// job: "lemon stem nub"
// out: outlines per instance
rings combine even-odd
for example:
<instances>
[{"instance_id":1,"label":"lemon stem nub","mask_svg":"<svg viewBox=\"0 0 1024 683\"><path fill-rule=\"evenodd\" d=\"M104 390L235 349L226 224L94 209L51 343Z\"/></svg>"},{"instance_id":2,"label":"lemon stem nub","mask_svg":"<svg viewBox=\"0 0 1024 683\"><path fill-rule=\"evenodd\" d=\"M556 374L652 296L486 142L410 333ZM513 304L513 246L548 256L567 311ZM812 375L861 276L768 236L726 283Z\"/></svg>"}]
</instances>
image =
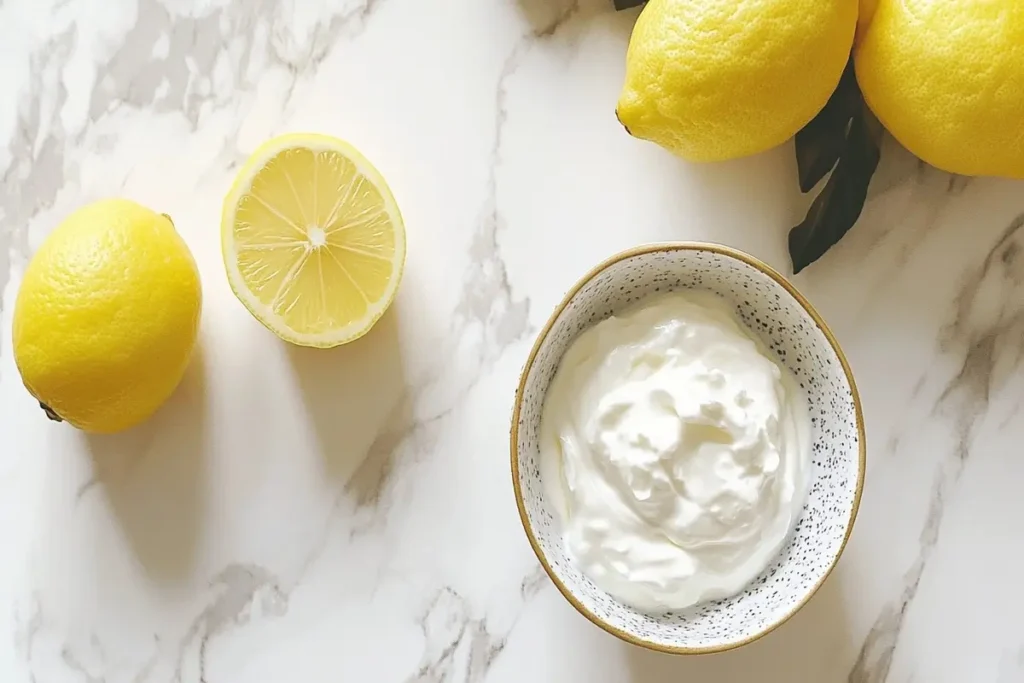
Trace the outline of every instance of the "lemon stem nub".
<instances>
[{"instance_id":1,"label":"lemon stem nub","mask_svg":"<svg viewBox=\"0 0 1024 683\"><path fill-rule=\"evenodd\" d=\"M39 404L45 413L48 418L53 421L59 422L63 422L64 420L52 410L49 406L44 403L40 401Z\"/></svg>"}]
</instances>

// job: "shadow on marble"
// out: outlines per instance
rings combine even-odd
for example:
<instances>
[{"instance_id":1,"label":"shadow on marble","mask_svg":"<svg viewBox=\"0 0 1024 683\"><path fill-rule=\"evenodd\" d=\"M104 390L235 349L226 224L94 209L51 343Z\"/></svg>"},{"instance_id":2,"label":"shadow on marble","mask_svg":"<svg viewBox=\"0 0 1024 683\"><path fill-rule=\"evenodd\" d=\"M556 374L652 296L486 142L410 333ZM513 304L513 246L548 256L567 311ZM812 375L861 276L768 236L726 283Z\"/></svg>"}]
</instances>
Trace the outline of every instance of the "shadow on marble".
<instances>
[{"instance_id":1,"label":"shadow on marble","mask_svg":"<svg viewBox=\"0 0 1024 683\"><path fill-rule=\"evenodd\" d=\"M201 342L180 384L160 410L148 421L123 433L108 435L84 435L94 469L94 477L77 491L78 500L94 487L100 487L124 533L129 545L151 578L171 582L183 580L190 575L197 553L205 504L206 460L207 462L205 366Z\"/></svg>"},{"instance_id":2,"label":"shadow on marble","mask_svg":"<svg viewBox=\"0 0 1024 683\"><path fill-rule=\"evenodd\" d=\"M629 650L627 658L631 683L647 683L651 681L686 681L724 683L746 683L753 676L766 683L795 683L799 682L832 683L824 678L837 669L835 659L846 653L850 634L841 592L840 568L837 568L811 601L790 620L759 640L734 650L713 655L685 656L666 655L623 644Z\"/></svg>"},{"instance_id":3,"label":"shadow on marble","mask_svg":"<svg viewBox=\"0 0 1024 683\"><path fill-rule=\"evenodd\" d=\"M411 418L406 400L406 378L400 347L397 302L364 337L348 344L325 350L289 345L288 354L316 435L326 474L341 488L348 488L360 502L376 498L388 470L396 443L388 436L399 431Z\"/></svg>"}]
</instances>

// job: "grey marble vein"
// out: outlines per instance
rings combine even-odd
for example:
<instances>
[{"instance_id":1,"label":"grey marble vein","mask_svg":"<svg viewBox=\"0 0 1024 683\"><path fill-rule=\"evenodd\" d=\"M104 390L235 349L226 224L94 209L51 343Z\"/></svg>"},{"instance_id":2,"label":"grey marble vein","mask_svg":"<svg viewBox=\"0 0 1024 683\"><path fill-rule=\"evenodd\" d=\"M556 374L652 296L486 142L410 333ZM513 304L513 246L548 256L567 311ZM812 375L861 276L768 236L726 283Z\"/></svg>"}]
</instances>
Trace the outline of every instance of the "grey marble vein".
<instances>
[{"instance_id":1,"label":"grey marble vein","mask_svg":"<svg viewBox=\"0 0 1024 683\"><path fill-rule=\"evenodd\" d=\"M524 337L529 331L529 298L517 299L508 276L508 269L502 256L498 237L505 225L497 200L497 173L501 164L505 130L508 117L508 82L517 71L526 55L539 41L553 38L578 13L580 6L577 0L562 7L545 3L550 17L518 40L503 62L495 88L493 139L488 161L488 174L484 200L470 249L471 260L461 288L461 296L455 310L452 337L459 338L468 327L480 326L491 343L479 347L476 371L470 383L460 393L460 400L475 387L483 369L494 363L511 344Z\"/></svg>"},{"instance_id":2,"label":"grey marble vein","mask_svg":"<svg viewBox=\"0 0 1024 683\"><path fill-rule=\"evenodd\" d=\"M406 679L407 683L481 683L505 648L509 637L521 617L526 606L546 583L544 571L538 565L521 581L520 604L511 625L497 633L489 624L486 616L475 615L464 598L451 587L445 586L438 591L418 621L425 640L425 650L416 672Z\"/></svg>"},{"instance_id":3,"label":"grey marble vein","mask_svg":"<svg viewBox=\"0 0 1024 683\"><path fill-rule=\"evenodd\" d=\"M280 33L274 33L271 42L270 57L290 72L291 78L287 91L283 99L282 109L286 109L291 102L296 87L301 79L313 77L340 37L354 38L364 31L370 18L387 0L356 0L331 17L325 26L322 22L316 25L312 38L308 43L297 50L286 41L280 39ZM279 4L277 17L287 16L288 10Z\"/></svg>"},{"instance_id":4,"label":"grey marble vein","mask_svg":"<svg viewBox=\"0 0 1024 683\"><path fill-rule=\"evenodd\" d=\"M79 661L69 647L63 647L61 653L62 660L68 669L80 676L83 683L105 683L106 679L102 676L94 675L89 671L89 668ZM94 645L96 644L94 639Z\"/></svg>"},{"instance_id":5,"label":"grey marble vein","mask_svg":"<svg viewBox=\"0 0 1024 683\"><path fill-rule=\"evenodd\" d=\"M904 575L899 595L884 606L871 627L848 677L849 683L885 683L888 678L905 618L915 599L922 578L938 542L946 503L953 494L971 453L971 444L978 424L985 415L996 387L1013 368L1004 366L1000 375L995 373L998 350L1008 345L1015 351L1013 366L1019 364L1024 332L1024 303L1021 299L1024 272L1018 273L1022 265L1017 262L1020 246L1017 240L1024 223L1024 215L1020 215L1006 228L986 255L981 264L966 280L955 302L955 316L942 335L941 350L952 354L965 347L959 371L942 390L931 412L933 418L952 421L955 446L943 457L931 488L929 507L920 536L917 557ZM982 310L981 297L983 292L991 296L990 286L1000 287L1000 306L997 312L979 320L976 311Z\"/></svg>"},{"instance_id":6,"label":"grey marble vein","mask_svg":"<svg viewBox=\"0 0 1024 683\"><path fill-rule=\"evenodd\" d=\"M923 179L934 174L940 174L946 177L946 181L945 192L952 196L959 196L972 184L973 178L971 177L943 171L918 158L914 157L916 164L916 173L919 180Z\"/></svg>"},{"instance_id":7,"label":"grey marble vein","mask_svg":"<svg viewBox=\"0 0 1024 683\"><path fill-rule=\"evenodd\" d=\"M106 78L94 91L89 116L95 120L119 106L147 107L159 112L178 111L196 128L203 103L211 101L218 106L238 105L242 95L251 92L263 75L262 71L252 72L250 68L259 58L255 51L265 50L269 60L289 73L290 83L281 108L286 107L298 79L312 77L341 36L353 38L365 28L371 16L385 0L359 0L352 2L316 24L304 40L296 40L288 25L295 8L286 0L237 0L200 17L172 17L164 6L155 0L141 0L136 24L105 68ZM210 78L216 73L230 77L231 83L196 86L196 79ZM231 62L229 69L218 70L221 59Z\"/></svg>"},{"instance_id":8,"label":"grey marble vein","mask_svg":"<svg viewBox=\"0 0 1024 683\"><path fill-rule=\"evenodd\" d=\"M973 178L955 174L950 174L950 175L947 187L947 193L953 196L960 196L971 185Z\"/></svg>"},{"instance_id":9,"label":"grey marble vein","mask_svg":"<svg viewBox=\"0 0 1024 683\"><path fill-rule=\"evenodd\" d=\"M206 674L208 651L217 636L234 627L248 622L247 612L261 591L267 593L261 603L264 613L275 616L283 615L287 611L289 594L283 590L277 577L264 568L253 564L233 564L228 566L211 581L211 587L220 591L219 595L193 619L192 623L181 642L178 661L173 679L174 683L183 683L183 672L185 661L190 649L196 642L195 654L200 683L208 683Z\"/></svg>"},{"instance_id":10,"label":"grey marble vein","mask_svg":"<svg viewBox=\"0 0 1024 683\"><path fill-rule=\"evenodd\" d=\"M287 26L295 8L285 0L239 0L199 17L172 16L157 0L139 0L136 22L107 61L96 66L102 77L96 79L89 96L87 128L124 106L158 112L178 111L195 130L205 103L219 107L241 107L252 95L262 73L251 73L255 50L265 50L270 61L289 72L290 84L280 110L285 111L298 80L312 77L341 36L352 38L364 30L373 15L386 0L354 0L316 24L303 40L297 40ZM9 280L11 254L26 261L29 256L27 225L40 210L50 206L68 179L77 177L77 164L68 152L81 142L81 131L65 131L60 115L69 95L59 75L71 58L78 30L74 25L56 34L30 57L30 92L13 105L18 111L14 138L0 143L8 148L12 161L0 170L0 285ZM227 144L230 166L239 160L233 144ZM213 75L230 78L230 83L210 83ZM114 141L101 138L95 142L100 150ZM261 31L269 32L265 45L256 40Z\"/></svg>"},{"instance_id":11,"label":"grey marble vein","mask_svg":"<svg viewBox=\"0 0 1024 683\"><path fill-rule=\"evenodd\" d=\"M489 156L485 199L471 249L471 266L462 288L462 298L455 311L461 318L461 324L483 323L493 331L495 344L493 353L499 354L512 343L528 332L529 298L515 299L501 252L498 235L505 226L497 202L497 173L501 164L505 130L508 117L508 82L516 72L527 54L539 41L553 38L580 10L579 0L560 6L556 3L544 3L543 11L539 9L536 2L526 4L525 10L536 20L538 11L551 15L518 40L504 61L496 83L494 112L493 141Z\"/></svg>"},{"instance_id":12,"label":"grey marble vein","mask_svg":"<svg viewBox=\"0 0 1024 683\"><path fill-rule=\"evenodd\" d=\"M541 589L548 585L548 576L543 567L538 564L530 573L525 576L520 585L520 593L524 602L529 600L540 592Z\"/></svg>"},{"instance_id":13,"label":"grey marble vein","mask_svg":"<svg viewBox=\"0 0 1024 683\"><path fill-rule=\"evenodd\" d=\"M27 617L20 609L16 608L14 614L14 640L15 648L21 659L29 665L29 679L31 683L36 683L36 675L31 669L33 658L35 642L43 626L43 617L42 606L38 595L33 594L30 602L29 613Z\"/></svg>"},{"instance_id":14,"label":"grey marble vein","mask_svg":"<svg viewBox=\"0 0 1024 683\"><path fill-rule=\"evenodd\" d=\"M9 282L12 261L26 263L30 255L27 226L32 217L42 208L50 205L63 185L66 171L64 144L59 112L68 94L59 80L46 82L47 74L56 74L67 64L73 47L74 33L69 29L55 35L29 60L30 80L35 86L33 95L10 105L16 107L17 122L13 139L0 142L7 149L12 159L6 168L0 167L0 287ZM44 101L48 95L54 95L54 101Z\"/></svg>"}]
</instances>

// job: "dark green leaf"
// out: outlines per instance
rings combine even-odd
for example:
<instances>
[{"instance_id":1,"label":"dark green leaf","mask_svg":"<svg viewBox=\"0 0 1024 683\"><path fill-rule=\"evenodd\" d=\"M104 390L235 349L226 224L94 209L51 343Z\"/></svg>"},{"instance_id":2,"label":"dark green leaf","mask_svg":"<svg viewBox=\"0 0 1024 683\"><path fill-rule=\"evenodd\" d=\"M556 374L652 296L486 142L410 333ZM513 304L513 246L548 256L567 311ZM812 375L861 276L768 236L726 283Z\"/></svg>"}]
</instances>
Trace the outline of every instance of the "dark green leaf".
<instances>
[{"instance_id":1,"label":"dark green leaf","mask_svg":"<svg viewBox=\"0 0 1024 683\"><path fill-rule=\"evenodd\" d=\"M789 232L789 249L794 275L818 259L844 236L860 216L866 197L868 186L879 162L882 127L864 104L859 109L850 121L835 169L824 188L812 204L804 221Z\"/></svg>"},{"instance_id":2,"label":"dark green leaf","mask_svg":"<svg viewBox=\"0 0 1024 683\"><path fill-rule=\"evenodd\" d=\"M808 193L836 165L845 144L850 122L862 106L862 99L858 87L851 57L834 92L822 110L796 136L796 154L801 192Z\"/></svg>"},{"instance_id":3,"label":"dark green leaf","mask_svg":"<svg viewBox=\"0 0 1024 683\"><path fill-rule=\"evenodd\" d=\"M616 10L622 10L631 8L639 6L645 3L647 0L613 0L613 3Z\"/></svg>"}]
</instances>

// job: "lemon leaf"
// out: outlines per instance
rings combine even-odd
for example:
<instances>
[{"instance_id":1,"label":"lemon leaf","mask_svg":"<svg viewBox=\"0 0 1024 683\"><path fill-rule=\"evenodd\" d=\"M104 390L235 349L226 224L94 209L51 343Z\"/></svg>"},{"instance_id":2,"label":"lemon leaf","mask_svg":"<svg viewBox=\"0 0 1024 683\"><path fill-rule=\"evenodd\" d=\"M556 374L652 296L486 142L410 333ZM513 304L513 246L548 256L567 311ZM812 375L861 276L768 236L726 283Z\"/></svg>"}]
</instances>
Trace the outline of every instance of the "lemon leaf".
<instances>
[{"instance_id":1,"label":"lemon leaf","mask_svg":"<svg viewBox=\"0 0 1024 683\"><path fill-rule=\"evenodd\" d=\"M871 179L879 163L882 126L862 101L846 128L841 150L834 170L824 188L814 200L804 220L790 231L788 240L794 275L798 273L823 255L851 229L861 214Z\"/></svg>"},{"instance_id":2,"label":"lemon leaf","mask_svg":"<svg viewBox=\"0 0 1024 683\"><path fill-rule=\"evenodd\" d=\"M835 167L844 148L851 121L863 103L856 80L852 55L836 89L822 110L796 135L795 142L800 188L803 193L809 192Z\"/></svg>"}]
</instances>

